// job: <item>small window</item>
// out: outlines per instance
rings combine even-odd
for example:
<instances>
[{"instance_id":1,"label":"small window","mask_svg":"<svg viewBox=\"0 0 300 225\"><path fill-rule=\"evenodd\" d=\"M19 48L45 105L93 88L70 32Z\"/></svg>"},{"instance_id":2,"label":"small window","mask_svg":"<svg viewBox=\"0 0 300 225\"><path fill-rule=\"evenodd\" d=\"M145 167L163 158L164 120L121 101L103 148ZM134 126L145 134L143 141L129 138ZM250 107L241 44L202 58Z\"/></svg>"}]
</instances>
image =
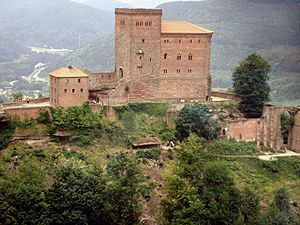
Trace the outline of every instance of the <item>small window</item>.
<instances>
[{"instance_id":1,"label":"small window","mask_svg":"<svg viewBox=\"0 0 300 225\"><path fill-rule=\"evenodd\" d=\"M152 62L152 58L150 58L149 61Z\"/></svg>"},{"instance_id":2,"label":"small window","mask_svg":"<svg viewBox=\"0 0 300 225\"><path fill-rule=\"evenodd\" d=\"M149 24L149 26L152 26L152 21L150 21Z\"/></svg>"},{"instance_id":3,"label":"small window","mask_svg":"<svg viewBox=\"0 0 300 225\"><path fill-rule=\"evenodd\" d=\"M180 73L182 71L179 69L177 69L177 73Z\"/></svg>"},{"instance_id":4,"label":"small window","mask_svg":"<svg viewBox=\"0 0 300 225\"><path fill-rule=\"evenodd\" d=\"M75 93L75 89L72 89L72 93Z\"/></svg>"},{"instance_id":5,"label":"small window","mask_svg":"<svg viewBox=\"0 0 300 225\"><path fill-rule=\"evenodd\" d=\"M139 59L142 60L142 56L140 56Z\"/></svg>"},{"instance_id":6,"label":"small window","mask_svg":"<svg viewBox=\"0 0 300 225\"><path fill-rule=\"evenodd\" d=\"M179 43L181 43L181 40L179 40Z\"/></svg>"},{"instance_id":7,"label":"small window","mask_svg":"<svg viewBox=\"0 0 300 225\"><path fill-rule=\"evenodd\" d=\"M190 43L193 43L193 41L194 40L190 39Z\"/></svg>"},{"instance_id":8,"label":"small window","mask_svg":"<svg viewBox=\"0 0 300 225\"><path fill-rule=\"evenodd\" d=\"M188 69L188 73L191 73L193 71L190 69Z\"/></svg>"},{"instance_id":9,"label":"small window","mask_svg":"<svg viewBox=\"0 0 300 225\"><path fill-rule=\"evenodd\" d=\"M145 39L142 39L142 43L145 43Z\"/></svg>"},{"instance_id":10,"label":"small window","mask_svg":"<svg viewBox=\"0 0 300 225\"><path fill-rule=\"evenodd\" d=\"M147 22L145 22L145 26L148 26L150 24Z\"/></svg>"},{"instance_id":11,"label":"small window","mask_svg":"<svg viewBox=\"0 0 300 225\"><path fill-rule=\"evenodd\" d=\"M164 54L164 59L167 59L167 53Z\"/></svg>"},{"instance_id":12,"label":"small window","mask_svg":"<svg viewBox=\"0 0 300 225\"><path fill-rule=\"evenodd\" d=\"M198 43L201 43L201 40L199 38Z\"/></svg>"},{"instance_id":13,"label":"small window","mask_svg":"<svg viewBox=\"0 0 300 225\"><path fill-rule=\"evenodd\" d=\"M163 73L167 73L168 72L166 68L165 70L164 68Z\"/></svg>"},{"instance_id":14,"label":"small window","mask_svg":"<svg viewBox=\"0 0 300 225\"><path fill-rule=\"evenodd\" d=\"M64 93L67 93L67 89L64 89Z\"/></svg>"},{"instance_id":15,"label":"small window","mask_svg":"<svg viewBox=\"0 0 300 225\"><path fill-rule=\"evenodd\" d=\"M140 22L140 26L143 26L143 22Z\"/></svg>"},{"instance_id":16,"label":"small window","mask_svg":"<svg viewBox=\"0 0 300 225\"><path fill-rule=\"evenodd\" d=\"M78 83L82 82L81 81L81 79L78 79Z\"/></svg>"},{"instance_id":17,"label":"small window","mask_svg":"<svg viewBox=\"0 0 300 225\"><path fill-rule=\"evenodd\" d=\"M139 26L139 22L136 22L136 26Z\"/></svg>"},{"instance_id":18,"label":"small window","mask_svg":"<svg viewBox=\"0 0 300 225\"><path fill-rule=\"evenodd\" d=\"M80 91L83 92L83 89L81 87Z\"/></svg>"},{"instance_id":19,"label":"small window","mask_svg":"<svg viewBox=\"0 0 300 225\"><path fill-rule=\"evenodd\" d=\"M188 57L188 60L192 60L193 57L191 53L190 53Z\"/></svg>"},{"instance_id":20,"label":"small window","mask_svg":"<svg viewBox=\"0 0 300 225\"><path fill-rule=\"evenodd\" d=\"M181 60L181 55L180 52L177 56L177 60Z\"/></svg>"}]
</instances>

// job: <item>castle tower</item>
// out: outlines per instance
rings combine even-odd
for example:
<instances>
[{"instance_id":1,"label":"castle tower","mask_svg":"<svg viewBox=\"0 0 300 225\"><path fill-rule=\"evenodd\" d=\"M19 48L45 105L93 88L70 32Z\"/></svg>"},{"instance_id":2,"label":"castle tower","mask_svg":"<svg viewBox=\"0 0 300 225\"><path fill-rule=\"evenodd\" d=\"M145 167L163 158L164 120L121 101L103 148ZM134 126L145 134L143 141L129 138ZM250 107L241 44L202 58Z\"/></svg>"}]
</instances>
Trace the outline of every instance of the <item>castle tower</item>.
<instances>
[{"instance_id":1,"label":"castle tower","mask_svg":"<svg viewBox=\"0 0 300 225\"><path fill-rule=\"evenodd\" d=\"M116 15L115 27L116 65L116 71L120 79L121 78L132 81L137 80L143 77L155 76L158 77L160 73L161 38L161 23L162 9L116 9L115 13Z\"/></svg>"}]
</instances>

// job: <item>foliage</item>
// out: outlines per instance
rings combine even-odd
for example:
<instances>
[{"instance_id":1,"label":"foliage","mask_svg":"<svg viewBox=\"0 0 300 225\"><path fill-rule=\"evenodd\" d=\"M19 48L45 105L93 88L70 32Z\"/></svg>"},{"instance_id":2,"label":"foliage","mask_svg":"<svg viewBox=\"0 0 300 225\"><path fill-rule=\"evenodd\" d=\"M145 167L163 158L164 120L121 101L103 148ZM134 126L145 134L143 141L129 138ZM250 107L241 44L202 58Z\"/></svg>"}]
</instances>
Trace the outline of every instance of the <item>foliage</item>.
<instances>
[{"instance_id":1,"label":"foliage","mask_svg":"<svg viewBox=\"0 0 300 225\"><path fill-rule=\"evenodd\" d=\"M164 124L163 122L162 127L159 132L159 136L162 141L167 142L173 141L174 143L176 140L176 129L168 127L168 126L165 122Z\"/></svg>"},{"instance_id":2,"label":"foliage","mask_svg":"<svg viewBox=\"0 0 300 225\"><path fill-rule=\"evenodd\" d=\"M39 117L37 119L38 122L44 124L49 124L51 121L50 115L48 110L46 109L40 109L39 112Z\"/></svg>"},{"instance_id":3,"label":"foliage","mask_svg":"<svg viewBox=\"0 0 300 225\"><path fill-rule=\"evenodd\" d=\"M146 150L140 150L136 152L136 157L140 159L149 159L158 161L160 159L161 151L159 148L154 148L156 149Z\"/></svg>"},{"instance_id":4,"label":"foliage","mask_svg":"<svg viewBox=\"0 0 300 225\"><path fill-rule=\"evenodd\" d=\"M93 173L87 173L71 165L67 165L57 171L54 182L47 195L47 200L50 205L48 218L51 218L51 224L101 224L105 217L104 215L104 208L103 195L105 188L105 181L101 174Z\"/></svg>"},{"instance_id":5,"label":"foliage","mask_svg":"<svg viewBox=\"0 0 300 225\"><path fill-rule=\"evenodd\" d=\"M285 112L281 114L280 118L281 124L281 129L280 127L282 138L283 136L284 143L286 144L288 143L289 131L290 127L293 123L293 117L287 112Z\"/></svg>"},{"instance_id":6,"label":"foliage","mask_svg":"<svg viewBox=\"0 0 300 225\"><path fill-rule=\"evenodd\" d=\"M105 137L109 140L108 141L109 146L124 146L124 147L129 145L129 141L124 131L117 123L113 122L109 122L104 124L104 139Z\"/></svg>"},{"instance_id":7,"label":"foliage","mask_svg":"<svg viewBox=\"0 0 300 225\"><path fill-rule=\"evenodd\" d=\"M18 101L22 100L24 96L22 92L15 92L17 93L12 93L12 97L13 101Z\"/></svg>"},{"instance_id":8,"label":"foliage","mask_svg":"<svg viewBox=\"0 0 300 225\"><path fill-rule=\"evenodd\" d=\"M0 210L0 224L48 224L48 218L46 217L46 213L49 206L46 201L43 183L44 171L35 163L32 161L29 163L27 163L20 166L18 174L0 180L0 199L1 203Z\"/></svg>"},{"instance_id":9,"label":"foliage","mask_svg":"<svg viewBox=\"0 0 300 225\"><path fill-rule=\"evenodd\" d=\"M14 124L16 125L16 127L23 129L31 128L35 128L36 124L36 122L33 118L29 118L27 114L25 114L25 119L24 117L23 121L18 117L17 116L12 119Z\"/></svg>"},{"instance_id":10,"label":"foliage","mask_svg":"<svg viewBox=\"0 0 300 225\"><path fill-rule=\"evenodd\" d=\"M224 140L216 141L212 143L207 146L207 151L208 153L225 154L230 154L234 155L241 154L251 155L257 153L259 151L256 146L255 143L251 142L238 141L231 139L233 140L226 141L228 140Z\"/></svg>"},{"instance_id":11,"label":"foliage","mask_svg":"<svg viewBox=\"0 0 300 225\"><path fill-rule=\"evenodd\" d=\"M246 58L235 70L233 73L233 79L234 83L233 85L235 93L240 97L239 107L240 111L244 113L246 117L261 117L263 109L265 103L270 100L269 98L270 88L267 82L269 78L268 74L271 68L268 62L261 56L256 53L253 53Z\"/></svg>"},{"instance_id":12,"label":"foliage","mask_svg":"<svg viewBox=\"0 0 300 225\"><path fill-rule=\"evenodd\" d=\"M176 121L176 126L177 136L180 141L188 137L190 133L194 133L201 137L205 138L205 139L209 140L217 138L219 133L220 129L218 122L214 119L213 120L213 115L210 111L207 106L198 104L192 105L185 105L183 109L181 110L179 115Z\"/></svg>"},{"instance_id":13,"label":"foliage","mask_svg":"<svg viewBox=\"0 0 300 225\"><path fill-rule=\"evenodd\" d=\"M15 131L16 126L14 122L10 120L7 121L0 121L0 150L8 146Z\"/></svg>"},{"instance_id":14,"label":"foliage","mask_svg":"<svg viewBox=\"0 0 300 225\"><path fill-rule=\"evenodd\" d=\"M107 168L107 172L110 178L106 191L106 195L108 200L105 206L107 210L108 218L110 218L110 223L118 225L135 224L137 223L138 218L141 208L139 203L139 199L142 189L142 182L144 182L144 178L138 166L138 162L130 158L123 153L116 156L113 160L109 162Z\"/></svg>"},{"instance_id":15,"label":"foliage","mask_svg":"<svg viewBox=\"0 0 300 225\"><path fill-rule=\"evenodd\" d=\"M50 109L52 120L50 124L48 125L52 136L58 130L67 130L70 134L69 142L79 146L83 146L87 145L91 143L93 139L101 134L102 124L101 118L99 114L92 112L92 110L87 102L80 107L76 106L72 107L68 107L65 111L61 108L52 108Z\"/></svg>"},{"instance_id":16,"label":"foliage","mask_svg":"<svg viewBox=\"0 0 300 225\"><path fill-rule=\"evenodd\" d=\"M125 113L126 111L130 111L130 110L136 113L144 113L148 114L152 116L165 116L165 115L167 111L168 107L167 103L163 103L147 102L142 102L140 103L130 103L127 105L125 105L115 106L114 109L116 111L120 118L122 118L124 112Z\"/></svg>"}]
</instances>

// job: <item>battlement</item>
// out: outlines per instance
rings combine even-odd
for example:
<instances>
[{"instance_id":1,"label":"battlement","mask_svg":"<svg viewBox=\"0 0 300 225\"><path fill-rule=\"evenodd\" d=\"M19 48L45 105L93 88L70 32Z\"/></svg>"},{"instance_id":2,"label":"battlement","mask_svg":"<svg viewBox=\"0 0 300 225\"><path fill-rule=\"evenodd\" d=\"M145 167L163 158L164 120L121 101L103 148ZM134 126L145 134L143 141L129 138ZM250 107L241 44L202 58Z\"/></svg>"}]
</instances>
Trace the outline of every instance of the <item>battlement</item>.
<instances>
[{"instance_id":1,"label":"battlement","mask_svg":"<svg viewBox=\"0 0 300 225\"><path fill-rule=\"evenodd\" d=\"M139 8L135 9L125 8L116 8L115 10L115 14L117 15L121 14L125 14L142 15L148 15L146 14L155 15L162 15L162 9L149 9Z\"/></svg>"}]
</instances>

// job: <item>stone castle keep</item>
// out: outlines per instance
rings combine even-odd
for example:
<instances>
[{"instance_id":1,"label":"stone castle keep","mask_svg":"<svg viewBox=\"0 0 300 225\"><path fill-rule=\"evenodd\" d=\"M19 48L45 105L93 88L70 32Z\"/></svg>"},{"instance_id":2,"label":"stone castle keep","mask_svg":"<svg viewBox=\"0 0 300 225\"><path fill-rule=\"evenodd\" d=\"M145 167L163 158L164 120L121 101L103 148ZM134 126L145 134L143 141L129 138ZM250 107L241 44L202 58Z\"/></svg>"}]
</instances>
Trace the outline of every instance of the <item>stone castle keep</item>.
<instances>
[{"instance_id":1,"label":"stone castle keep","mask_svg":"<svg viewBox=\"0 0 300 225\"><path fill-rule=\"evenodd\" d=\"M145 101L165 101L177 103L206 102L210 101L211 95L210 58L211 50L211 39L214 32L187 22L169 21L161 21L162 9L115 9L115 71L106 73L94 73L87 71L82 71L74 67L64 68L58 70L50 73L50 101L52 105L65 107L69 106L80 105L86 101L107 105L125 104L130 102Z\"/></svg>"}]
</instances>

